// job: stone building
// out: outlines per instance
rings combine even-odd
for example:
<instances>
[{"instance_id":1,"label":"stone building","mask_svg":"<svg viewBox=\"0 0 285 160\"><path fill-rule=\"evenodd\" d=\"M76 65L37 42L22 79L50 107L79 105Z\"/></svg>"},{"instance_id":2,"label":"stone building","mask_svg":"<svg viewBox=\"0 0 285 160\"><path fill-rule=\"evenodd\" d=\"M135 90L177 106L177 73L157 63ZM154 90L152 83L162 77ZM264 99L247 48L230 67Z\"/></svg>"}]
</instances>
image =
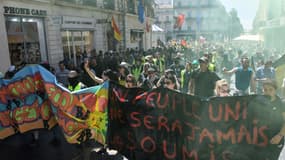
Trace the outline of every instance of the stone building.
<instances>
[{"instance_id":1,"label":"stone building","mask_svg":"<svg viewBox=\"0 0 285 160\"><path fill-rule=\"evenodd\" d=\"M168 8L160 9L158 6L155 12L158 13L155 15L157 24L161 24L161 27L167 30L167 39L184 39L193 40L198 39L201 35L209 40L216 40L214 41L224 40L228 34L229 18L228 14L222 4L219 0L174 0L173 3L173 8ZM185 20L181 28L174 28L175 21L175 17L182 14L185 16Z\"/></svg>"},{"instance_id":2,"label":"stone building","mask_svg":"<svg viewBox=\"0 0 285 160\"><path fill-rule=\"evenodd\" d=\"M85 52L89 53L92 50L96 49L96 51L121 50L128 48L146 49L151 48L151 32L146 32L146 22L151 24L153 15L152 0L147 0L143 1L145 19L142 23L138 19L138 5L140 0L2 0L0 3L0 21L6 23L0 23L0 64L0 71L5 72L10 65L16 65L20 59L28 63L39 63L47 60L53 66L57 66L57 63L65 58L72 60L74 64L78 64L78 58ZM113 16L122 36L122 40L118 42L114 41L112 25L110 24Z\"/></svg>"}]
</instances>

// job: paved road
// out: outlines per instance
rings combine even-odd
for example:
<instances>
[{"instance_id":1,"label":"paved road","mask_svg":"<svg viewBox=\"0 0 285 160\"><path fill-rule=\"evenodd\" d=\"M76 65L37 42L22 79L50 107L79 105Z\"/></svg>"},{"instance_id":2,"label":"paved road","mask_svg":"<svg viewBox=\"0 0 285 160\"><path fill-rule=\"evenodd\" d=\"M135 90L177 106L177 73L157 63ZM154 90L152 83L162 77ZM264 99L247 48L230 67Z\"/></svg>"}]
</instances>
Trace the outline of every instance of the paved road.
<instances>
[{"instance_id":1,"label":"paved road","mask_svg":"<svg viewBox=\"0 0 285 160\"><path fill-rule=\"evenodd\" d=\"M80 149L78 146L69 144L66 142L62 134L57 134L61 132L57 132L59 128L55 128L51 131L41 130L38 143L33 143L32 133L30 132L23 134L19 134L11 136L4 140L0 141L0 148L1 160L19 160L23 159L36 160L71 160L76 158L80 156ZM51 143L54 138L54 133L56 133L58 139L57 143Z\"/></svg>"},{"instance_id":2,"label":"paved road","mask_svg":"<svg viewBox=\"0 0 285 160\"><path fill-rule=\"evenodd\" d=\"M4 140L0 141L0 153L1 157L0 160L61 160L126 160L122 155L118 154L111 154L115 151L108 151L104 150L97 153L96 151L100 150L101 146L94 142L89 143L82 147L82 145L71 144L67 143L63 135L58 126L51 131L43 130L39 130L39 137L38 144L33 143L32 132L30 132L23 134L19 134L9 137ZM58 141L53 141L55 136L56 134ZM58 143L51 143L56 142Z\"/></svg>"}]
</instances>

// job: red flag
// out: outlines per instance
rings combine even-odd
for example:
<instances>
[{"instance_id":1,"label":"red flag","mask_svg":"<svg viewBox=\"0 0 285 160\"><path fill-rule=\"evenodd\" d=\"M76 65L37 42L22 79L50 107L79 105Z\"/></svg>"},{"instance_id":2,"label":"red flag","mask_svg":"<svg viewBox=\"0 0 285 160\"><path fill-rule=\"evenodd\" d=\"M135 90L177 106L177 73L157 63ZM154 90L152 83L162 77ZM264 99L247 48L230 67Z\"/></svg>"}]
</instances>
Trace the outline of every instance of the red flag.
<instances>
[{"instance_id":1,"label":"red flag","mask_svg":"<svg viewBox=\"0 0 285 160\"><path fill-rule=\"evenodd\" d=\"M111 24L114 32L114 37L117 41L121 41L122 39L121 33L117 25L113 16L112 15L112 20Z\"/></svg>"},{"instance_id":2,"label":"red flag","mask_svg":"<svg viewBox=\"0 0 285 160\"><path fill-rule=\"evenodd\" d=\"M179 28L180 30L185 20L185 15L183 14L179 14L176 18L176 22L174 26L174 28Z\"/></svg>"}]
</instances>

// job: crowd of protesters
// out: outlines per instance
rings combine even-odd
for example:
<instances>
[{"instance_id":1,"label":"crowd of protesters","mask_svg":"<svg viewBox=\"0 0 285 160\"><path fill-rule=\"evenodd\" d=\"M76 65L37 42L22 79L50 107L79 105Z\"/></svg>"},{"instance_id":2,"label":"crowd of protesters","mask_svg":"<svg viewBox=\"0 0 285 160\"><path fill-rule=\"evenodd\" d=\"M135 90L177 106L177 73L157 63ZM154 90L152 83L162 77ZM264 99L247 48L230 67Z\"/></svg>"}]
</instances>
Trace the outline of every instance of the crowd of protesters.
<instances>
[{"instance_id":1,"label":"crowd of protesters","mask_svg":"<svg viewBox=\"0 0 285 160\"><path fill-rule=\"evenodd\" d=\"M103 52L94 50L89 53L85 52L80 59L77 66L67 59L58 62L58 66L54 69L47 63L42 63L43 66L54 73L59 83L72 91L100 84L107 80L111 80L127 87L140 87L146 90L159 87L167 87L169 80L175 84L173 88L174 90L204 98L215 96L216 81L222 79L229 84L228 92L234 95L263 94L262 85L266 81L275 81L275 71L272 66L272 62L282 56L281 52L257 49L257 46L237 46L221 44L214 44L206 43L197 45L193 43L187 46L183 46L172 40L167 46L162 46L144 51L136 49L129 49L120 52L114 51ZM11 66L3 78L10 79L25 63L20 66ZM284 90L285 84L278 86L280 93L283 93L282 97L284 98Z\"/></svg>"},{"instance_id":2,"label":"crowd of protesters","mask_svg":"<svg viewBox=\"0 0 285 160\"><path fill-rule=\"evenodd\" d=\"M254 94L264 94L272 97L272 102L280 103L282 99L276 98L277 90L281 93L280 97L285 98L285 74L282 86L277 86L275 81L275 71L271 63L282 56L281 52L265 50L256 50L256 46L247 48L239 46L235 47L231 45L217 44L203 44L195 45L194 43L189 47L171 43L168 45L150 49L146 51L135 49L128 49L122 52L112 51L103 52L94 50L80 58L80 66L75 66L68 58L58 62L58 67L54 69L46 63L40 64L55 74L58 83L73 91L101 84L109 80L113 81L128 88L139 87L148 90L160 87L164 87L175 91L205 98L216 96L236 96ZM19 66L11 66L3 78L12 78L14 73L19 70ZM279 143L278 135L270 141L273 143Z\"/></svg>"}]
</instances>

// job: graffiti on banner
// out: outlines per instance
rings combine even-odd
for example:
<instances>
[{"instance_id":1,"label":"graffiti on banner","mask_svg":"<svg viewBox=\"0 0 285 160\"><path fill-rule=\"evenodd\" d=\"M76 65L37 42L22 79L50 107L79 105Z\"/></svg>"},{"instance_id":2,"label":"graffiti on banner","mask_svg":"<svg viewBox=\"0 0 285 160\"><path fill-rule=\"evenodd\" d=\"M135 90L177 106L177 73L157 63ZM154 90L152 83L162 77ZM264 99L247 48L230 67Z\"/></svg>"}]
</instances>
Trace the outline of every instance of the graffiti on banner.
<instances>
[{"instance_id":1,"label":"graffiti on banner","mask_svg":"<svg viewBox=\"0 0 285 160\"><path fill-rule=\"evenodd\" d=\"M61 127L68 142L73 143L80 143L88 139L94 139L101 143L105 144L106 139L107 123L108 82L102 85L89 88L72 93L65 88L57 84L55 77L49 71L38 65L33 65L25 67L21 70L10 80L5 80L1 79L0 87L0 140L19 132L23 133L30 130L42 128L51 128L58 123Z\"/></svg>"}]
</instances>

